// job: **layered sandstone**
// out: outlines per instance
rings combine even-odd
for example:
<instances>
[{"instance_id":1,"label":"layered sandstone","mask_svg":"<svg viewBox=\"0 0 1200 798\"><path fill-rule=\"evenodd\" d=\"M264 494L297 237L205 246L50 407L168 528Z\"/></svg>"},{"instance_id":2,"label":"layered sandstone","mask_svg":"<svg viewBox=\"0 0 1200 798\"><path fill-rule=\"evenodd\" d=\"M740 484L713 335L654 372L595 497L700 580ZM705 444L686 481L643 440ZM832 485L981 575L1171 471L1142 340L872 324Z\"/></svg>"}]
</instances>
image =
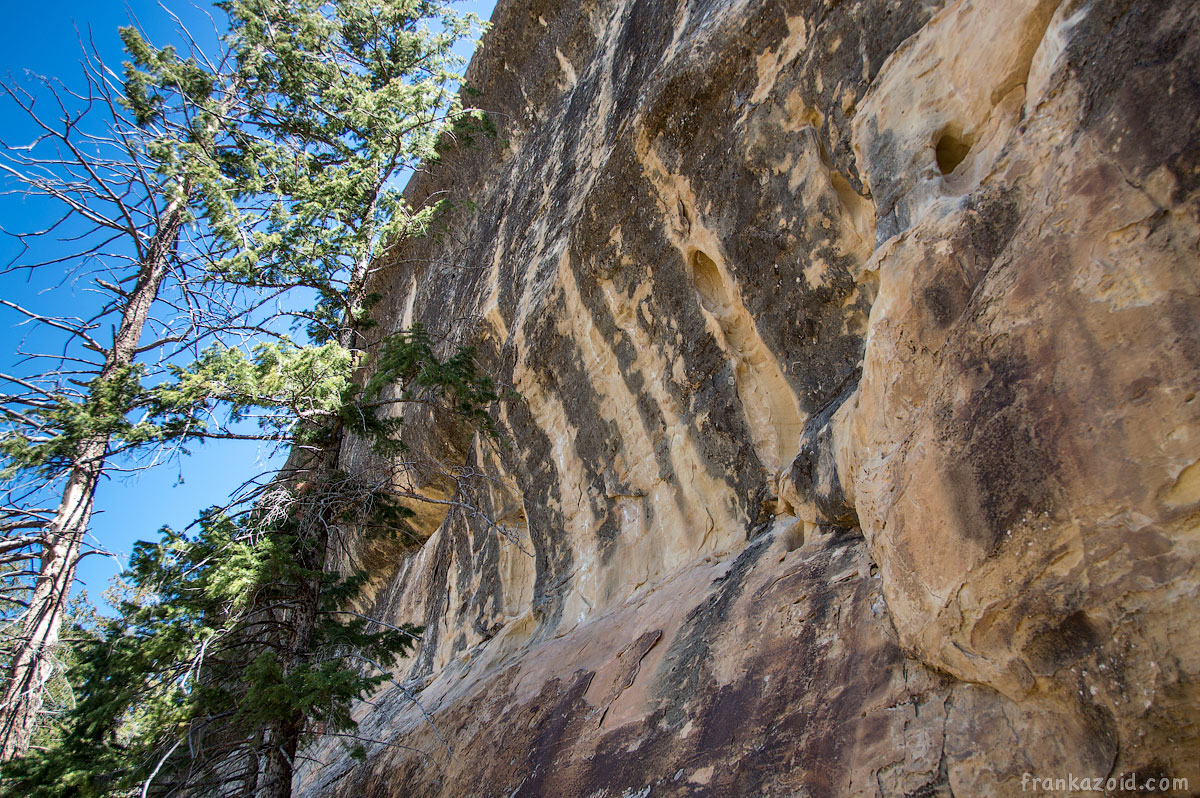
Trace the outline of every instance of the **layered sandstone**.
<instances>
[{"instance_id":1,"label":"layered sandstone","mask_svg":"<svg viewBox=\"0 0 1200 798\"><path fill-rule=\"evenodd\" d=\"M415 525L421 548L362 547L353 554L371 569L375 612L428 627L423 652L359 713L369 758L358 764L331 742L316 749L298 784L305 795L586 796L750 795L959 796L1020 794L1022 776L1184 776L1200 791L1200 401L1200 7L1192 0L503 0L469 77L501 135L457 152L410 188L416 199L446 190L474 204L455 213L443 238L405 250L379 275L384 329L424 324L478 348L489 368L521 394L499 411L507 447L412 431L414 448L462 472L473 508L427 508ZM348 448L347 468L380 468L364 450Z\"/></svg>"}]
</instances>

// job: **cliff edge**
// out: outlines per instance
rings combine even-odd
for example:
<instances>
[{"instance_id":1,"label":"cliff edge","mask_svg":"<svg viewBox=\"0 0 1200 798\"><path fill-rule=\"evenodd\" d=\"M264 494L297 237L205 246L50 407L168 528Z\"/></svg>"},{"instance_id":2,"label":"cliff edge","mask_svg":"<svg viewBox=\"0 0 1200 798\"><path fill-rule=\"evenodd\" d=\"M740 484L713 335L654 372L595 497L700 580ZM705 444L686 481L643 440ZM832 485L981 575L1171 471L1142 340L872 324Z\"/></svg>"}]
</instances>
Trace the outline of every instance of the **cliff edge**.
<instances>
[{"instance_id":1,"label":"cliff edge","mask_svg":"<svg viewBox=\"0 0 1200 798\"><path fill-rule=\"evenodd\" d=\"M359 763L332 741L313 751L297 782L303 796L1013 796L1032 778L1185 777L1200 791L1200 272L1200 5L1190 0L503 0L468 77L501 134L457 151L409 188L418 199L445 191L472 202L451 216L445 236L409 246L377 276L383 330L419 323L477 348L488 368L521 394L498 414L508 447L424 434L414 418L413 446L460 475L471 506L431 505L413 523L423 547L362 546L348 555L370 568L373 612L427 626L423 652L358 712L369 755ZM371 469L365 446L345 449L346 468ZM455 486L432 480L428 489L449 499Z\"/></svg>"}]
</instances>

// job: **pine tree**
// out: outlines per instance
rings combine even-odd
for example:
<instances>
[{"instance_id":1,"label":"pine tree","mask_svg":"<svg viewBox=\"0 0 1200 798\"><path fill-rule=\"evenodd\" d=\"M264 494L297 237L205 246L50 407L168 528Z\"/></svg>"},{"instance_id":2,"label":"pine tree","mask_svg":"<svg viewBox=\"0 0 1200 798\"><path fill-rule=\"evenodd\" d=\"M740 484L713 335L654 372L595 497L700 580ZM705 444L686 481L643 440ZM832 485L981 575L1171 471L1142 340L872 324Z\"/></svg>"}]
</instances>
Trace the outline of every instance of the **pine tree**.
<instances>
[{"instance_id":1,"label":"pine tree","mask_svg":"<svg viewBox=\"0 0 1200 798\"><path fill-rule=\"evenodd\" d=\"M397 658L411 652L422 630L412 625L391 626L353 610L365 572L336 573L328 559L338 535L350 532L361 538L398 537L412 510L400 503L415 494L398 495L390 479L370 481L336 470L320 472L306 465L298 470L286 469L241 513L213 508L199 519L199 533L190 536L164 529L161 541L138 545L126 577L133 591L117 616L74 647L71 677L80 698L55 745L7 765L0 791L5 796L98 796L142 789L164 795L207 790L230 795L290 795L291 779L271 781L271 763L284 744L285 764L294 763L305 740L322 733L357 742L351 705L388 679ZM397 418L383 414L397 402L434 403L488 434L495 434L486 410L501 394L489 378L478 371L469 348L439 359L429 335L419 328L387 338L372 362L372 377L363 387L351 383L328 347L289 348L261 344L252 358L231 349L215 351L157 392L174 407L202 381L206 397L219 385L233 397L253 396L261 408L282 408L304 395L310 415L297 434L297 446L322 452L329 432L354 419L358 433L385 455L404 450Z\"/></svg>"},{"instance_id":2,"label":"pine tree","mask_svg":"<svg viewBox=\"0 0 1200 798\"><path fill-rule=\"evenodd\" d=\"M217 263L213 272L228 285L270 292L311 291L317 301L297 314L307 323L305 341L279 337L249 351L217 344L149 395L155 419L222 404L235 420L257 415L271 437L287 437L292 447L287 466L239 513L209 512L194 539L168 532L165 542L139 550L133 580L154 599L128 605L100 643L83 654L82 691L86 697L62 746L10 769L12 789L57 794L48 781L58 762L75 762L69 788L86 794L144 779L166 791L211 787L264 796L289 796L296 756L318 723L328 734L353 731L350 703L384 679L391 665L413 644L414 628L392 629L350 610L362 574L335 576L337 555L345 535L395 534L408 509L398 500L426 498L393 482L342 471L340 454L352 435L364 439L385 455L404 451L397 408L409 403L436 404L469 427L495 434L487 409L500 393L466 349L442 350L422 328L385 336L372 329L370 279L393 245L430 231L440 206L408 207L399 180L423 162L435 161L439 140L473 123L454 92L458 61L450 49L478 20L453 14L442 3L417 0L229 0L219 4L232 20L228 43L240 83L241 122L217 151L222 184L214 202L202 200L212 227L234 253Z\"/></svg>"},{"instance_id":3,"label":"pine tree","mask_svg":"<svg viewBox=\"0 0 1200 798\"><path fill-rule=\"evenodd\" d=\"M251 75L250 104L259 127L241 150L240 169L262 182L261 204L254 242L228 264L227 276L259 287L306 286L315 289L319 298L309 317L312 340L345 353L347 378L365 364L372 298L367 292L372 270L382 261L386 247L427 231L439 207L408 208L397 179L436 154L436 145L450 124L466 119L453 89L459 78L452 46L476 21L453 14L444 4L422 0L332 0L230 0L222 5L231 16L241 68ZM270 610L270 621L287 630L269 656L283 683L309 671L318 645L323 586L338 535L363 523L347 513L350 479L338 467L343 445L354 430L390 440L388 425L370 424L380 413L349 400L337 415L304 421L283 478L292 486L303 485L304 501L286 540L298 567L290 596ZM457 408L479 421L486 418L479 408L496 398L489 381L479 379L469 352L449 361L455 368L415 355L430 346L426 336L384 338L376 374L388 360L447 380L426 379L426 387L448 389ZM309 720L303 701L297 699L263 722L257 740L256 794L265 797L289 795L296 754ZM398 401L412 401L416 394L401 392ZM406 390L421 386L418 378Z\"/></svg>"},{"instance_id":4,"label":"pine tree","mask_svg":"<svg viewBox=\"0 0 1200 798\"><path fill-rule=\"evenodd\" d=\"M93 53L85 53L83 91L74 91L45 80L40 92L3 84L0 91L38 129L32 145L0 144L0 169L23 193L58 204L62 215L50 228L17 235L33 258L21 258L4 273L63 271L104 299L85 318L57 316L4 299L0 302L44 332L61 334L58 354L31 353L25 373L0 375L0 462L2 552L5 564L23 564L0 592L7 609L19 609L19 630L9 638L8 669L0 698L0 761L23 754L35 727L99 481L119 461L128 464L133 453L191 435L201 423L184 410L153 419L146 415L147 384L170 354L231 323L220 297L198 265L218 241L206 228L189 228L231 200L217 162L219 143L239 95L232 73L221 64L203 60L198 51L153 50L133 27L120 31L130 58L122 77L107 69ZM69 256L36 257L47 238L72 246Z\"/></svg>"}]
</instances>

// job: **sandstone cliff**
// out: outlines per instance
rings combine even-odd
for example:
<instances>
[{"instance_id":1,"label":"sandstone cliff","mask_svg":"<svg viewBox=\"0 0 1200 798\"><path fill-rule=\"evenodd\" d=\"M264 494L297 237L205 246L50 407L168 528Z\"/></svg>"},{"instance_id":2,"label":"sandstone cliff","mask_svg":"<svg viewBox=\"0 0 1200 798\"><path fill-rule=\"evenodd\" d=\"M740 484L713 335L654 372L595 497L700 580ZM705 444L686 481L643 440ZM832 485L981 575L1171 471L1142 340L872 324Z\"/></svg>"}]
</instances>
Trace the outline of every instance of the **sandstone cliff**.
<instances>
[{"instance_id":1,"label":"sandstone cliff","mask_svg":"<svg viewBox=\"0 0 1200 798\"><path fill-rule=\"evenodd\" d=\"M467 474L480 511L424 512L417 525L423 547L354 551L372 570L375 612L428 626L424 651L359 713L370 746L365 764L324 745L298 783L306 796L1016 795L1024 772L1040 777L1138 774L1186 777L1200 791L1200 173L1200 4L1181 0L503 0L469 77L501 133L409 187L417 198L448 189L470 200L442 240L406 249L380 276L385 329L418 322L479 347L489 368L522 394L499 414L509 448L414 436L414 446ZM372 469L371 456L353 446L343 454L349 468Z\"/></svg>"}]
</instances>

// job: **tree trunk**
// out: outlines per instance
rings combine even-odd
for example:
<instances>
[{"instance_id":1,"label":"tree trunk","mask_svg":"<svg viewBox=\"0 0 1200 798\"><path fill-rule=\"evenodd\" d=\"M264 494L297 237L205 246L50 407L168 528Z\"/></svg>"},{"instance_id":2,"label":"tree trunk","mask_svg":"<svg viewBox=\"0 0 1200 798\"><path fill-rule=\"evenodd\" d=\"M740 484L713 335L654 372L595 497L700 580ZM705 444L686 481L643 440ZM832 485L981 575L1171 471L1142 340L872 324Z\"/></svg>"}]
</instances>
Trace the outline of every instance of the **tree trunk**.
<instances>
[{"instance_id":1,"label":"tree trunk","mask_svg":"<svg viewBox=\"0 0 1200 798\"><path fill-rule=\"evenodd\" d=\"M306 547L298 553L297 564L304 574L298 581L294 604L281 612L285 625L291 632L281 655L281 670L285 679L310 658L313 652L315 631L319 619L322 579L325 568L331 532L337 522L336 515L318 498L318 506L300 523L308 529L300 544ZM292 707L285 716L273 719L264 729L256 798L290 798L296 752L307 723L307 715L300 707ZM306 471L306 480L322 486L330 484L343 436L339 422L327 446L315 456L313 464Z\"/></svg>"},{"instance_id":2,"label":"tree trunk","mask_svg":"<svg viewBox=\"0 0 1200 798\"><path fill-rule=\"evenodd\" d=\"M52 672L54 650L57 645L82 542L92 510L94 489L99 477L107 444L107 437L85 440L76 465L71 472L55 517L48 529L41 557L40 572L23 619L20 636L0 701L0 760L5 761L23 755L27 751L41 707L43 689Z\"/></svg>"},{"instance_id":3,"label":"tree trunk","mask_svg":"<svg viewBox=\"0 0 1200 798\"><path fill-rule=\"evenodd\" d=\"M334 422L324 446L307 457L308 462L299 469L305 480L316 487L317 502L300 522L308 528L309 547L298 560L298 565L314 576L303 578L298 586L295 606L286 611L292 615L288 620L293 633L285 645L281 666L285 677L312 656L315 631L319 619L321 592L321 576L328 565L329 543L338 526L337 495L324 492L332 486L345 436L344 424L339 420ZM307 721L307 714L298 709L270 723L264 731L256 798L290 798L295 758ZM361 361L361 351L356 347L363 338L363 325L359 322L370 259L364 255L356 262L347 288L348 310L338 336L339 343L352 352L350 372L355 373Z\"/></svg>"},{"instance_id":4,"label":"tree trunk","mask_svg":"<svg viewBox=\"0 0 1200 798\"><path fill-rule=\"evenodd\" d=\"M110 436L106 433L85 438L77 447L55 518L45 530L39 573L22 622L13 657L0 698L0 762L20 757L27 753L43 703L44 686L53 671L53 654L58 642L82 546L92 511L95 490L102 474ZM146 322L168 268L170 256L176 246L183 219L180 205L172 202L159 218L158 228L145 253L136 282L123 309L120 324L98 379L111 379L133 365Z\"/></svg>"},{"instance_id":5,"label":"tree trunk","mask_svg":"<svg viewBox=\"0 0 1200 798\"><path fill-rule=\"evenodd\" d=\"M263 738L266 747L263 753L257 788L255 794L256 798L290 798L295 757L303 724L302 718L299 725L289 722L277 722L270 725Z\"/></svg>"}]
</instances>

